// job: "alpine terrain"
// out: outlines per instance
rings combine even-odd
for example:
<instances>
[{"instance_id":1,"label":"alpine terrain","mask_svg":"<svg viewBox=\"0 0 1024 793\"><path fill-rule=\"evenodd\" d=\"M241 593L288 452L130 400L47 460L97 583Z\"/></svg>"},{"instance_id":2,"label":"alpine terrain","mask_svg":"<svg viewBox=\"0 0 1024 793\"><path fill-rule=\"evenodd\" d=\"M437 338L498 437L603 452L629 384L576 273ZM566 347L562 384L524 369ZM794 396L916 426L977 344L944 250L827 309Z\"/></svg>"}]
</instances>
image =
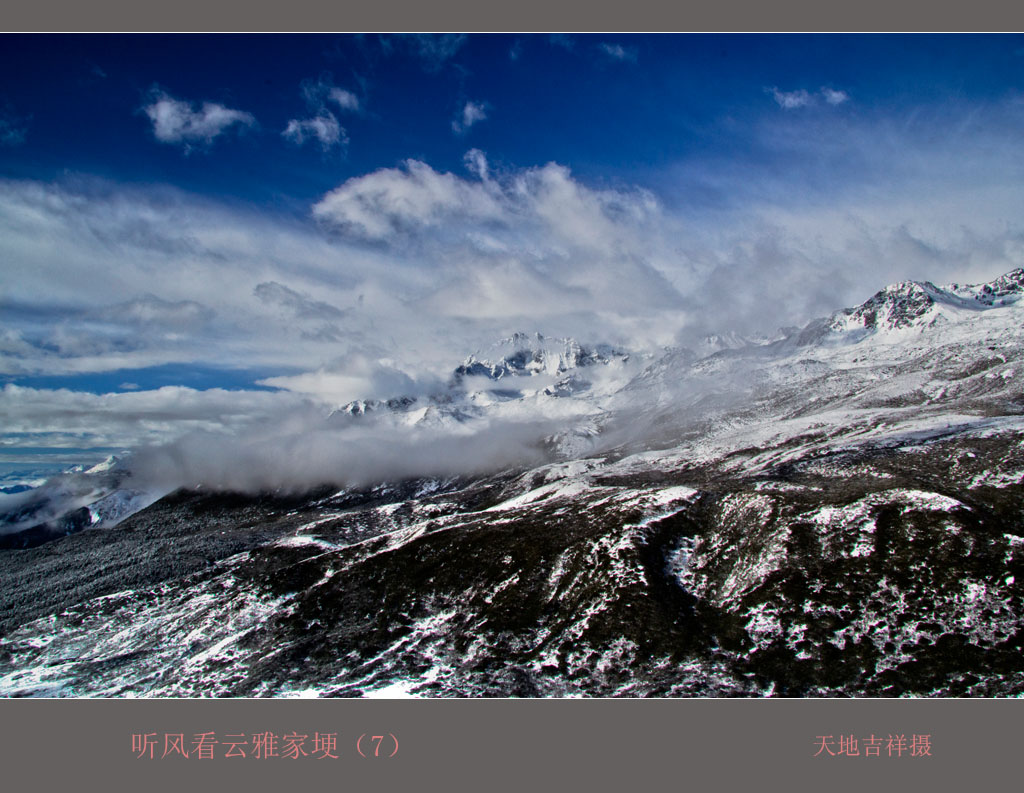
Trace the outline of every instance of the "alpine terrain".
<instances>
[{"instance_id":1,"label":"alpine terrain","mask_svg":"<svg viewBox=\"0 0 1024 793\"><path fill-rule=\"evenodd\" d=\"M359 480L329 471L313 493L284 488L239 493L193 481L168 493L143 486L130 453L4 497L0 529L0 689L7 696L628 696L1019 696L1024 694L1024 268L980 285L905 282L886 287L862 304L770 338L708 337L692 348L636 351L521 333L466 358L437 393L339 405L323 417L324 432L439 439L471 461L461 470L415 460L416 473Z\"/></svg>"}]
</instances>

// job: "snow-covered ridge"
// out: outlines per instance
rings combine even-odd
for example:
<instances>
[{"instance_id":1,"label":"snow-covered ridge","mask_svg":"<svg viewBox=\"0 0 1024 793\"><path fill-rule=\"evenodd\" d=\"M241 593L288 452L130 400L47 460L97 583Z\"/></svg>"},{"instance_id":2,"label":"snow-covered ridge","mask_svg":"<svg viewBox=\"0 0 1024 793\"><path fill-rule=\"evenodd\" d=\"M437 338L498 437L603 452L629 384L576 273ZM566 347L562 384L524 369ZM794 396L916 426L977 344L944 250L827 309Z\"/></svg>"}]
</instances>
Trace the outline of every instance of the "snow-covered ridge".
<instances>
[{"instance_id":1,"label":"snow-covered ridge","mask_svg":"<svg viewBox=\"0 0 1024 793\"><path fill-rule=\"evenodd\" d=\"M842 310L832 315L827 322L826 329L833 334L860 336L929 326L962 319L964 313L1014 305L1024 292L1024 268L1019 268L990 282L974 285L951 284L941 287L929 282L907 281L887 286L859 306Z\"/></svg>"},{"instance_id":2,"label":"snow-covered ridge","mask_svg":"<svg viewBox=\"0 0 1024 793\"><path fill-rule=\"evenodd\" d=\"M29 490L0 497L0 544L4 547L23 547L85 529L110 527L153 503L166 494L166 489L140 488L132 483L130 451L124 451L87 469L82 466L75 466Z\"/></svg>"},{"instance_id":3,"label":"snow-covered ridge","mask_svg":"<svg viewBox=\"0 0 1024 793\"><path fill-rule=\"evenodd\" d=\"M454 378L458 381L467 376L482 376L497 380L507 377L530 376L544 374L556 376L578 368L611 361L616 358L627 358L628 354L606 345L599 345L591 349L570 338L548 338L539 333L532 335L518 332L502 340L485 352L479 351L469 356L454 372Z\"/></svg>"},{"instance_id":4,"label":"snow-covered ridge","mask_svg":"<svg viewBox=\"0 0 1024 793\"><path fill-rule=\"evenodd\" d=\"M981 285L961 285L954 283L943 287L944 291L966 299L972 299L985 305L994 306L1005 305L1016 302L1024 291L1024 268L1019 268Z\"/></svg>"}]
</instances>

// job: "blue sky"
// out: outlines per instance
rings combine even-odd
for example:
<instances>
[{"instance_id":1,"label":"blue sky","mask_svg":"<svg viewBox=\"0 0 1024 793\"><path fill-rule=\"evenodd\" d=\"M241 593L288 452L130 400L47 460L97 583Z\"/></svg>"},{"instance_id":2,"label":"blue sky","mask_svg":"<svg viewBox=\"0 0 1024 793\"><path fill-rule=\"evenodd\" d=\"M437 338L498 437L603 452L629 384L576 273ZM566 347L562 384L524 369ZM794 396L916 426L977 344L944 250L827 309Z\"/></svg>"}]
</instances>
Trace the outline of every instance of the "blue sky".
<instances>
[{"instance_id":1,"label":"blue sky","mask_svg":"<svg viewBox=\"0 0 1024 793\"><path fill-rule=\"evenodd\" d=\"M770 332L863 300L885 283L906 278L981 281L1024 263L1024 36L591 35L299 36L2 36L0 62L9 77L0 88L0 407L7 418L3 447L103 448L161 441L200 427L245 427L272 412L428 389L471 352L518 329L644 349L687 343L705 332Z\"/></svg>"},{"instance_id":2,"label":"blue sky","mask_svg":"<svg viewBox=\"0 0 1024 793\"><path fill-rule=\"evenodd\" d=\"M1019 92L1024 38L1016 36L812 36L796 35L514 36L497 34L456 37L334 36L4 36L2 61L14 79L5 82L2 99L8 123L24 129L24 142L0 150L2 173L8 177L56 179L69 171L136 183L168 184L209 196L255 203L277 212L286 207L297 212L344 179L415 157L443 171L458 170L467 147L475 146L506 167L526 167L555 160L588 181L653 185L671 195L673 186L663 173L682 160L728 158L764 172L785 163L785 153L766 149L757 131L780 111L770 89L792 95L805 90L820 112L822 87L843 92L853 100L831 107L849 121L902 119L945 106L1003 101ZM254 124L237 123L182 158L182 146L157 143L144 109L156 90L188 103L212 102L252 115ZM281 135L290 120L313 117L321 101L346 133L325 155L320 144L288 145ZM355 104L345 108L323 96L311 104L301 93L321 81L350 93ZM485 118L457 135L451 126L469 101L485 108Z\"/></svg>"}]
</instances>

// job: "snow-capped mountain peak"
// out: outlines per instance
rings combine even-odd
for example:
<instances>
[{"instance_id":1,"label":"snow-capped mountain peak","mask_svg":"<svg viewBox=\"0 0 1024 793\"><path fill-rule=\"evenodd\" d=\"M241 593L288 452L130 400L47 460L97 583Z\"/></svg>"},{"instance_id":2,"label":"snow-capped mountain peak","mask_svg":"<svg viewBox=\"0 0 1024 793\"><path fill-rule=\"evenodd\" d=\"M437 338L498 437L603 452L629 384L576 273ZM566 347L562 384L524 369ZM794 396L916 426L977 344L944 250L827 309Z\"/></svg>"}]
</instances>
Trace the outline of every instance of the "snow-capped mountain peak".
<instances>
[{"instance_id":1,"label":"snow-capped mountain peak","mask_svg":"<svg viewBox=\"0 0 1024 793\"><path fill-rule=\"evenodd\" d=\"M838 311L825 321L823 328L810 326L804 332L805 340L812 341L817 334L808 334L807 330L823 330L826 337L857 341L868 336L897 334L962 320L978 311L1009 306L1017 302L1024 291L1024 268L1020 268L988 282L972 285L951 284L940 287L928 281L904 281L887 286L858 306Z\"/></svg>"},{"instance_id":2,"label":"snow-capped mountain peak","mask_svg":"<svg viewBox=\"0 0 1024 793\"><path fill-rule=\"evenodd\" d=\"M625 358L626 354L603 344L593 349L584 347L573 338L548 338L539 333L531 335L518 332L494 345L486 351L479 351L468 357L454 372L456 381L467 376L482 376L496 381L506 377L530 376L542 374L554 376L563 374L573 369L598 363L606 363L615 358Z\"/></svg>"},{"instance_id":3,"label":"snow-capped mountain peak","mask_svg":"<svg viewBox=\"0 0 1024 793\"><path fill-rule=\"evenodd\" d=\"M87 474L95 474L113 471L125 470L127 460L130 456L130 451L124 450L119 455L111 455L101 462L84 471Z\"/></svg>"},{"instance_id":4,"label":"snow-capped mountain peak","mask_svg":"<svg viewBox=\"0 0 1024 793\"><path fill-rule=\"evenodd\" d=\"M905 281L885 287L859 306L841 311L834 315L830 323L830 330L841 332L860 330L868 331L893 330L919 325L928 321L937 300L941 300L944 295L943 291L930 282Z\"/></svg>"}]
</instances>

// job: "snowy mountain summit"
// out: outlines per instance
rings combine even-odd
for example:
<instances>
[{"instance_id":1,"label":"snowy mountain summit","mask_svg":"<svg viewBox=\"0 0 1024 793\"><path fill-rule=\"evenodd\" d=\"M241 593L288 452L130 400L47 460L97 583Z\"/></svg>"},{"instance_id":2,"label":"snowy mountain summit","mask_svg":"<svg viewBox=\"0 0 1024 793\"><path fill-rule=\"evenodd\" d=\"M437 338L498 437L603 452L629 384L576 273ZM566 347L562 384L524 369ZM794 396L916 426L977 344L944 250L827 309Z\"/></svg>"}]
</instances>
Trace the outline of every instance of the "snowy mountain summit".
<instances>
[{"instance_id":1,"label":"snowy mountain summit","mask_svg":"<svg viewBox=\"0 0 1024 793\"><path fill-rule=\"evenodd\" d=\"M570 370L609 362L614 359L627 359L628 354L606 345L600 345L591 349L584 347L572 338L547 338L538 332L532 335L519 332L502 340L485 353L478 352L468 357L454 372L455 380L460 381L466 377L486 377L494 381L509 377L533 376L543 374L554 376L564 374Z\"/></svg>"},{"instance_id":2,"label":"snowy mountain summit","mask_svg":"<svg viewBox=\"0 0 1024 793\"><path fill-rule=\"evenodd\" d=\"M990 282L976 285L951 284L939 287L929 282L907 281L888 286L857 307L836 312L828 321L827 330L834 334L848 334L855 338L869 334L882 334L962 320L971 312L1003 307L1016 303L1024 292L1024 268L1019 268Z\"/></svg>"}]
</instances>

